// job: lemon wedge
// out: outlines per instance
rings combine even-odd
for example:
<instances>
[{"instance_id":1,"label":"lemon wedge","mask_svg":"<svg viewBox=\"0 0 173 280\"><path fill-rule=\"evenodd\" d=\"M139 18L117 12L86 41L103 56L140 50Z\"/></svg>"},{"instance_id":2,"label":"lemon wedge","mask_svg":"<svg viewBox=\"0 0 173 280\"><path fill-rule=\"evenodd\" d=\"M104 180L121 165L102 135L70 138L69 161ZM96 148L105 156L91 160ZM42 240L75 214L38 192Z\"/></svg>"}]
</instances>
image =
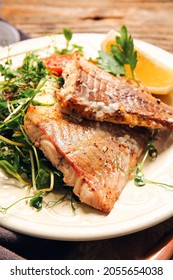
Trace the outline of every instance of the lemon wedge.
<instances>
[{"instance_id":1,"label":"lemon wedge","mask_svg":"<svg viewBox=\"0 0 173 280\"><path fill-rule=\"evenodd\" d=\"M137 65L134 71L135 78L141 81L148 89L151 93L160 95L164 95L173 92L173 55L170 53L160 48L145 42L138 40L134 40L134 47L137 52L137 58L138 60ZM101 50L109 53L112 44L116 44L115 37L120 34L114 30L110 30L101 44Z\"/></svg>"}]
</instances>

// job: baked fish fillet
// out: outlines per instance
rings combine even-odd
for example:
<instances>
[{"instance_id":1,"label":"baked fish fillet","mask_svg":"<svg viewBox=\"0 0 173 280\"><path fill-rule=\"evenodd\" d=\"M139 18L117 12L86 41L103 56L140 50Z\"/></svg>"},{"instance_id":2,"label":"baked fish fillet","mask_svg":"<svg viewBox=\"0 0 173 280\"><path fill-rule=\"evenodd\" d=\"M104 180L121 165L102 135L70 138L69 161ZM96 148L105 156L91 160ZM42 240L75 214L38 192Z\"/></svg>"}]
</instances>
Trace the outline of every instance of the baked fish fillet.
<instances>
[{"instance_id":1,"label":"baked fish fillet","mask_svg":"<svg viewBox=\"0 0 173 280\"><path fill-rule=\"evenodd\" d=\"M128 124L133 127L136 126L141 126L148 127L152 129L159 128L165 128L173 129L173 108L165 104L148 93L143 86L139 87L136 83L125 77L115 76L105 72L96 65L77 55L74 55L72 60L67 63L63 73L65 83L58 98L60 100L63 111L68 113L72 112L85 118L100 121L106 121L116 123Z\"/></svg>"},{"instance_id":2,"label":"baked fish fillet","mask_svg":"<svg viewBox=\"0 0 173 280\"><path fill-rule=\"evenodd\" d=\"M52 163L55 167L63 173L66 184L73 187L73 192L79 197L80 201L104 212L109 213L113 207L116 200L127 182L131 170L135 167L137 160L146 144L149 134L146 129L142 129L136 130L124 125L124 126L103 122L102 123L94 121L72 119L68 116L63 115L53 106L30 106L25 117L24 126L26 132L35 146L41 149L45 155Z\"/></svg>"}]
</instances>

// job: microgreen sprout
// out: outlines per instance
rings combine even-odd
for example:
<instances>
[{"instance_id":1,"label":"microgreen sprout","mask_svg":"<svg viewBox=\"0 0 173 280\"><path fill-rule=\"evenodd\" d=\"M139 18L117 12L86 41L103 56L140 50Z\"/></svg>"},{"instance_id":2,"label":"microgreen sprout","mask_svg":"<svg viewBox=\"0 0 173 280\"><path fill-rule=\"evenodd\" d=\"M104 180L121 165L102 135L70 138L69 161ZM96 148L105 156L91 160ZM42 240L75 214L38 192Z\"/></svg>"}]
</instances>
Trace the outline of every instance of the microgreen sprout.
<instances>
[{"instance_id":1,"label":"microgreen sprout","mask_svg":"<svg viewBox=\"0 0 173 280\"><path fill-rule=\"evenodd\" d=\"M4 207L0 206L0 213L5 214L6 214L7 211L11 208L17 204L22 201L26 201L26 203L29 199L29 204L38 211L40 211L42 208L42 201L43 197L42 196L42 192L39 192L34 195L26 196L19 199L9 205L10 206Z\"/></svg>"},{"instance_id":2,"label":"microgreen sprout","mask_svg":"<svg viewBox=\"0 0 173 280\"><path fill-rule=\"evenodd\" d=\"M60 204L66 201L68 202L70 201L71 208L74 213L75 213L76 209L75 202L78 202L78 199L77 198L72 191L72 188L68 187L68 190L65 185L64 188L65 191L64 193L59 199L55 200L51 200L47 202L46 207L49 208L55 207L55 206Z\"/></svg>"},{"instance_id":3,"label":"microgreen sprout","mask_svg":"<svg viewBox=\"0 0 173 280\"><path fill-rule=\"evenodd\" d=\"M76 44L70 44L71 41L73 37L73 33L72 33L71 29L67 28L63 28L62 33L64 36L66 40L66 47L60 50L59 49L55 47L55 53L60 54L71 54L75 52L77 52L81 55L83 56L84 55L83 51L83 47Z\"/></svg>"},{"instance_id":4,"label":"microgreen sprout","mask_svg":"<svg viewBox=\"0 0 173 280\"><path fill-rule=\"evenodd\" d=\"M68 49L69 45L70 42L73 36L73 35L72 31L68 28L63 28L63 34L66 40L66 49Z\"/></svg>"},{"instance_id":5,"label":"microgreen sprout","mask_svg":"<svg viewBox=\"0 0 173 280\"><path fill-rule=\"evenodd\" d=\"M139 187L142 187L146 185L147 183L159 186L170 187L168 188L173 188L173 185L162 182L153 181L149 179L146 178L143 171L144 164L146 161L148 157L152 160L156 160L157 156L158 156L158 152L154 144L154 140L157 133L157 129L153 134L151 138L148 142L147 147L147 149L141 162L137 165L134 180L134 184Z\"/></svg>"},{"instance_id":6,"label":"microgreen sprout","mask_svg":"<svg viewBox=\"0 0 173 280\"><path fill-rule=\"evenodd\" d=\"M36 209L38 210L36 211L40 211L42 209L42 205L43 199L42 192L37 192L39 193L34 196L30 198L30 206L35 208Z\"/></svg>"},{"instance_id":7,"label":"microgreen sprout","mask_svg":"<svg viewBox=\"0 0 173 280\"><path fill-rule=\"evenodd\" d=\"M6 211L21 200L30 199L29 205L39 210L41 210L43 195L50 192L55 188L64 186L63 177L61 173L54 167L51 164L39 149L34 146L28 137L24 129L24 118L29 105L32 104L33 99L37 93L39 93L45 85L48 79L52 79L58 86L62 82L60 78L53 77L44 64L35 53L27 53L21 66L16 69L13 69L12 64L12 60L8 59L4 65L0 64L0 74L3 78L0 82L0 168L9 175L21 182L23 188L26 185L27 189L31 190L35 193L33 197L28 195L16 202L12 203L9 207L5 208L1 207L1 213ZM64 33L68 42L67 46L68 46L72 36L66 30Z\"/></svg>"}]
</instances>

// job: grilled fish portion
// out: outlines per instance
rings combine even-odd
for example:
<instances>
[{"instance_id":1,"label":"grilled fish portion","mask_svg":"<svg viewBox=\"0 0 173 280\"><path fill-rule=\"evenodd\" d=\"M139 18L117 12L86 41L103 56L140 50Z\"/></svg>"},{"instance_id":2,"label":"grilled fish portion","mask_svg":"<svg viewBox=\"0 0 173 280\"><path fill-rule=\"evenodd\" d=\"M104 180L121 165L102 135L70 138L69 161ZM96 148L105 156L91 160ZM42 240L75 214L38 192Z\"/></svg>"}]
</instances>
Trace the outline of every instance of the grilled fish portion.
<instances>
[{"instance_id":1,"label":"grilled fish portion","mask_svg":"<svg viewBox=\"0 0 173 280\"><path fill-rule=\"evenodd\" d=\"M100 121L106 121L116 123L128 124L133 127L136 126L141 126L148 127L152 129L159 128L165 128L173 129L173 108L165 104L148 93L142 86L140 88L138 85L127 78L123 77L116 77L102 70L92 63L77 55L72 58L72 60L67 63L63 73L65 83L58 98L64 111L76 113L81 116L88 119Z\"/></svg>"},{"instance_id":2,"label":"grilled fish portion","mask_svg":"<svg viewBox=\"0 0 173 280\"><path fill-rule=\"evenodd\" d=\"M136 164L137 160L145 146L149 134L146 129L142 129L136 130L124 125L124 126L103 122L102 123L94 121L73 119L66 115L61 114L54 106L30 106L25 117L24 126L26 132L35 146L41 149L45 155L52 163L55 167L63 173L66 184L73 187L74 192L82 202L106 213L109 213L122 190L126 184L131 170Z\"/></svg>"}]
</instances>

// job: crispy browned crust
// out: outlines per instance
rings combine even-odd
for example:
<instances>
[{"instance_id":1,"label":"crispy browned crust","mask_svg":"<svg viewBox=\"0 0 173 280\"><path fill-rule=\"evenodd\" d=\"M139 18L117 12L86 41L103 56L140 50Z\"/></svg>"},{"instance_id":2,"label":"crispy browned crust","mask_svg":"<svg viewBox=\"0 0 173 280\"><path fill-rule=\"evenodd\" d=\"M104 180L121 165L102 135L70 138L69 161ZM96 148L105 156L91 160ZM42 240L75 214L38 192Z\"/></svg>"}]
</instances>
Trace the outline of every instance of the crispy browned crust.
<instances>
[{"instance_id":1,"label":"crispy browned crust","mask_svg":"<svg viewBox=\"0 0 173 280\"><path fill-rule=\"evenodd\" d=\"M42 150L56 168L60 170L64 175L64 181L69 185L73 186L74 193L78 196L81 201L89 205L106 213L109 213L113 207L116 200L128 181L131 170L136 164L137 160L145 146L149 133L146 129L138 130L133 129L128 126L123 126L104 122L102 123L86 120L77 120L63 115L52 107L39 107L30 106L26 115L24 125L26 132L33 143Z\"/></svg>"},{"instance_id":2,"label":"crispy browned crust","mask_svg":"<svg viewBox=\"0 0 173 280\"><path fill-rule=\"evenodd\" d=\"M142 86L140 87L129 79L124 77L117 77L105 72L92 63L77 55L65 66L64 74L65 84L58 98L61 102L62 107L64 112L69 113L74 113L88 119L102 121L106 121L116 123L128 124L133 127L136 126L141 126L148 127L152 129L165 127L169 129L173 129L173 108L165 104L148 93Z\"/></svg>"}]
</instances>

